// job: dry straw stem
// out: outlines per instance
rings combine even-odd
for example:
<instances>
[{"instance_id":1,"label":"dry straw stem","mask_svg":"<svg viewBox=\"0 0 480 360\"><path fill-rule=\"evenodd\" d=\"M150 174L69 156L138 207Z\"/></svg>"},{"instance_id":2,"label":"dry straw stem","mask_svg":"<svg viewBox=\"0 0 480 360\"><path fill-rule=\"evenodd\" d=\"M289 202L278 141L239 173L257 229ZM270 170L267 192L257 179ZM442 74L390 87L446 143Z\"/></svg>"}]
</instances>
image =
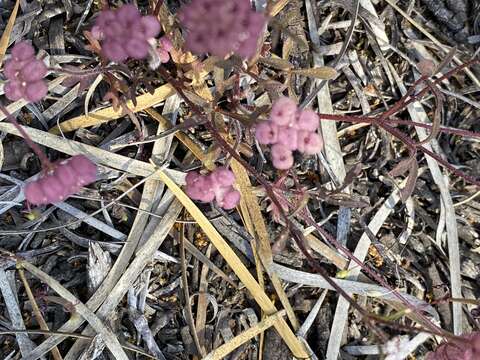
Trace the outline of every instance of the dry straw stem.
<instances>
[{"instance_id":1,"label":"dry straw stem","mask_svg":"<svg viewBox=\"0 0 480 360\"><path fill-rule=\"evenodd\" d=\"M261 333L265 331L272 326L279 322L285 315L285 310L282 310L272 315L267 317L263 320L254 326L243 332L226 343L222 345L205 356L202 360L219 360L223 359L230 353L240 346Z\"/></svg>"},{"instance_id":2,"label":"dry straw stem","mask_svg":"<svg viewBox=\"0 0 480 360\"><path fill-rule=\"evenodd\" d=\"M395 189L389 197L385 201L376 213L368 225L368 229L375 236L393 210L395 206L400 200L399 190ZM339 334L343 334L346 325L348 310L350 305L345 299L340 298L337 304L336 313L334 318L334 322L332 326L332 333ZM364 232L357 244L353 255L358 259L363 262L368 254L368 250L371 244L371 240L367 232ZM337 336L338 339L330 338L329 344L327 352L327 359L336 359L335 355L338 351L340 347L342 338L341 336ZM355 263L351 262L348 267L348 280L356 280L361 272L361 268ZM401 186L405 185L406 181L405 179Z\"/></svg>"},{"instance_id":3,"label":"dry straw stem","mask_svg":"<svg viewBox=\"0 0 480 360\"><path fill-rule=\"evenodd\" d=\"M240 205L245 224L252 237L259 240L259 245L257 249L259 257L269 276L280 300L286 311L293 328L296 331L299 327L299 323L295 315L292 307L284 290L281 282L277 275L273 272L268 271L273 260L270 244L270 239L263 217L261 210L256 197L254 193L246 170L236 160L232 160L232 169L235 174L238 187L242 195Z\"/></svg>"},{"instance_id":4,"label":"dry straw stem","mask_svg":"<svg viewBox=\"0 0 480 360\"><path fill-rule=\"evenodd\" d=\"M135 251L140 251L145 243L151 240L155 240L156 236L163 236L162 232L159 233L158 225L161 220L150 217L148 213L142 212L138 212L131 229L127 241L127 245L123 247L122 251L107 279L112 289L118 286L120 277L124 273L130 259ZM150 177L146 181L144 185L139 208L143 210L152 211L161 216L165 215L168 207L163 204L171 204L174 198L170 192L166 192L164 196L160 200L159 198L164 189L164 184ZM167 137L156 141L152 150L152 155L163 159L169 151L171 140ZM82 342L77 341L68 352L66 359L79 357L83 347ZM170 229L170 221L175 221L174 217L176 213L175 206L171 205L170 210L167 214L166 222L162 222L164 229ZM169 97L164 107L164 111L169 111L174 105L174 97ZM160 122L157 133L166 129ZM98 312L108 311L108 308L102 308ZM160 237L158 240L159 244L164 239Z\"/></svg>"},{"instance_id":5,"label":"dry straw stem","mask_svg":"<svg viewBox=\"0 0 480 360\"><path fill-rule=\"evenodd\" d=\"M25 269L45 283L56 292L64 299L70 302L75 311L87 321L103 339L106 345L117 360L127 360L129 359L116 337L95 314L94 312L81 302L70 292L66 289L57 281L33 265L25 261L18 261L17 266Z\"/></svg>"},{"instance_id":6,"label":"dry straw stem","mask_svg":"<svg viewBox=\"0 0 480 360\"><path fill-rule=\"evenodd\" d=\"M21 1L17 0L8 21L4 31L0 39L0 67L2 63L7 50L10 38L10 37L16 18L20 2Z\"/></svg>"},{"instance_id":7,"label":"dry straw stem","mask_svg":"<svg viewBox=\"0 0 480 360\"><path fill-rule=\"evenodd\" d=\"M406 307L390 289L371 283L334 278L329 278L348 294L355 294L361 296L369 297L376 300L388 302L388 303L401 311L412 320L416 321L415 313L406 311ZM294 269L276 263L272 263L272 270L276 271L281 279L291 283L331 290L336 291L322 276L314 273L310 273ZM439 318L438 312L429 304L424 301L413 296L399 291L405 299L411 303L415 308L428 313L437 321Z\"/></svg>"},{"instance_id":8,"label":"dry straw stem","mask_svg":"<svg viewBox=\"0 0 480 360\"><path fill-rule=\"evenodd\" d=\"M183 205L205 233L213 244L245 286L250 292L260 307L267 315L271 315L277 312L276 308L246 267L224 239L221 236L200 210L193 202L169 176L160 169L158 172L161 179ZM301 358L307 358L310 356L301 342L296 337L292 331L288 326L284 319L280 319L275 325L275 327L292 352L294 356Z\"/></svg>"},{"instance_id":9,"label":"dry straw stem","mask_svg":"<svg viewBox=\"0 0 480 360\"><path fill-rule=\"evenodd\" d=\"M57 134L61 131L66 132L74 131L74 130L104 123L121 117L125 115L122 110L115 111L112 106L92 112L87 115L82 115L63 122L51 129L50 132ZM137 106L133 106L133 103L129 100L126 105L135 113L157 105L176 92L173 89L168 83L157 88L153 94L148 93L137 97Z\"/></svg>"}]
</instances>

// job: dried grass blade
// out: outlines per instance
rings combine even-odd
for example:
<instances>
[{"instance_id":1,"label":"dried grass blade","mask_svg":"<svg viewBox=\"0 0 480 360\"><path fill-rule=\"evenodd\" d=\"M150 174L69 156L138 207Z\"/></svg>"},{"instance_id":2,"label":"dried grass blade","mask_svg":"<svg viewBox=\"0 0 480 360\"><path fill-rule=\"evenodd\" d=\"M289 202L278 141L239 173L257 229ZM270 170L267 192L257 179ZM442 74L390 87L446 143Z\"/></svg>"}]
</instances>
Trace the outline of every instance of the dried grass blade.
<instances>
[{"instance_id":1,"label":"dried grass blade","mask_svg":"<svg viewBox=\"0 0 480 360\"><path fill-rule=\"evenodd\" d=\"M6 26L1 38L0 39L0 67L2 63L7 50L10 37L17 15L20 2L21 1L17 0L15 4L13 9Z\"/></svg>"},{"instance_id":2,"label":"dried grass blade","mask_svg":"<svg viewBox=\"0 0 480 360\"><path fill-rule=\"evenodd\" d=\"M246 170L235 159L232 163L232 169L235 174L239 191L242 193L240 206L241 206L243 216L247 221L244 223L254 225L248 229L253 238L258 239L260 245L257 249L262 263L265 267L280 300L286 311L293 328L297 330L300 326L293 309L284 290L281 282L277 275L273 272L268 272L269 266L273 260L270 244L270 239L263 217L260 207L255 196Z\"/></svg>"},{"instance_id":3,"label":"dried grass blade","mask_svg":"<svg viewBox=\"0 0 480 360\"><path fill-rule=\"evenodd\" d=\"M444 45L432 35L422 26L404 11L392 0L384 0L398 12L416 28L421 32L448 55L447 47ZM467 68L465 72L469 77L473 81L477 87L480 87L480 81L471 70ZM452 57L456 64L461 65L462 61L455 56Z\"/></svg>"},{"instance_id":4,"label":"dried grass blade","mask_svg":"<svg viewBox=\"0 0 480 360\"><path fill-rule=\"evenodd\" d=\"M106 108L92 112L87 115L82 115L63 122L51 129L50 132L56 134L60 133L60 130L64 132L68 132L87 127L104 123L121 117L125 115L121 110L114 110L113 106L111 106ZM170 96L175 94L174 90L168 83L157 88L153 94L148 93L140 96L137 99L137 104L135 107L131 101L127 102L127 106L135 113L154 106L163 101Z\"/></svg>"},{"instance_id":5,"label":"dried grass blade","mask_svg":"<svg viewBox=\"0 0 480 360\"><path fill-rule=\"evenodd\" d=\"M217 348L205 356L202 360L219 360L223 359L230 353L240 346L269 328L279 322L279 321L285 314L285 309L267 317L263 320L257 324L247 330L236 336L226 343Z\"/></svg>"},{"instance_id":6,"label":"dried grass blade","mask_svg":"<svg viewBox=\"0 0 480 360\"><path fill-rule=\"evenodd\" d=\"M21 330L26 330L21 311L18 305L18 301L12 288L8 280L6 271L2 268L0 268L0 290L3 297L3 302L8 312L11 321L14 328ZM16 338L20 352L24 356L30 353L34 346L34 343L30 339L27 334L23 333L17 333Z\"/></svg>"}]
</instances>

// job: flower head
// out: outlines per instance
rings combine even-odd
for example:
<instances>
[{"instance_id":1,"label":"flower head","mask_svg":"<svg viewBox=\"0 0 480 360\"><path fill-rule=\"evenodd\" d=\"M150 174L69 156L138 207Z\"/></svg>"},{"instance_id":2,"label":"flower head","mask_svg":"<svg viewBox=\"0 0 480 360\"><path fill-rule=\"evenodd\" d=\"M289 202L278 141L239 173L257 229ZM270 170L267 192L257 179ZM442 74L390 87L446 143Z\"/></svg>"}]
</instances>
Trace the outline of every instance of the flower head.
<instances>
[{"instance_id":1,"label":"flower head","mask_svg":"<svg viewBox=\"0 0 480 360\"><path fill-rule=\"evenodd\" d=\"M240 193L232 187L235 181L235 178L233 172L225 167L219 167L213 171L208 175L202 175L197 172L189 172L186 177L186 187L185 192L191 199L206 202L210 202L214 200L221 207L228 210L237 206L240 199Z\"/></svg>"},{"instance_id":2,"label":"flower head","mask_svg":"<svg viewBox=\"0 0 480 360\"><path fill-rule=\"evenodd\" d=\"M41 176L36 180L26 184L24 191L25 197L28 202L34 205L39 205L43 204L56 203L64 200L73 194L79 191L81 187L89 184L95 181L97 169L96 165L83 155L76 155L55 165L54 169L48 173Z\"/></svg>"},{"instance_id":3,"label":"flower head","mask_svg":"<svg viewBox=\"0 0 480 360\"><path fill-rule=\"evenodd\" d=\"M268 121L263 121L256 126L255 130L255 134L257 139L260 144L273 144L277 142L278 136L278 127L275 123Z\"/></svg>"},{"instance_id":4,"label":"flower head","mask_svg":"<svg viewBox=\"0 0 480 360\"><path fill-rule=\"evenodd\" d=\"M299 129L309 131L315 131L318 129L319 123L319 116L314 111L310 110L307 109L300 112L300 113L297 120L297 125Z\"/></svg>"},{"instance_id":5,"label":"flower head","mask_svg":"<svg viewBox=\"0 0 480 360\"><path fill-rule=\"evenodd\" d=\"M189 31L186 37L186 45L189 50L196 53L203 53L207 52L220 57L224 57L231 52L235 52L242 57L247 58L252 56L255 52L259 36L266 22L265 16L252 10L250 4L250 0L192 0L189 4L184 6L180 11L178 17L183 26Z\"/></svg>"},{"instance_id":6,"label":"flower head","mask_svg":"<svg viewBox=\"0 0 480 360\"><path fill-rule=\"evenodd\" d=\"M273 145L271 150L272 156L272 160L273 164L277 169L282 170L286 170L292 167L294 161L292 151L285 146L280 144Z\"/></svg>"},{"instance_id":7,"label":"flower head","mask_svg":"<svg viewBox=\"0 0 480 360\"><path fill-rule=\"evenodd\" d=\"M323 146L323 141L319 134L315 133L317 132L300 131L298 135L297 143L298 147L298 150L308 155L313 155L318 153L322 150Z\"/></svg>"},{"instance_id":8,"label":"flower head","mask_svg":"<svg viewBox=\"0 0 480 360\"><path fill-rule=\"evenodd\" d=\"M270 116L271 121L275 123L280 126L293 126L297 113L297 104L291 99L286 97L282 97L277 100L273 104Z\"/></svg>"},{"instance_id":9,"label":"flower head","mask_svg":"<svg viewBox=\"0 0 480 360\"><path fill-rule=\"evenodd\" d=\"M152 15L142 16L137 8L131 4L126 4L115 10L104 10L98 15L94 26L91 31L93 36L102 42L102 50L104 55L110 60L116 62L123 62L130 58L139 60L147 57L149 52L149 40L156 37L159 33L161 29L159 21Z\"/></svg>"},{"instance_id":10,"label":"flower head","mask_svg":"<svg viewBox=\"0 0 480 360\"><path fill-rule=\"evenodd\" d=\"M35 51L31 44L25 41L16 44L12 49L12 57L5 62L4 71L7 81L4 88L5 94L8 99L12 101L16 101L22 98L33 103L39 101L46 96L48 89L47 85L43 79L47 73L47 67L43 62L35 57Z\"/></svg>"},{"instance_id":11,"label":"flower head","mask_svg":"<svg viewBox=\"0 0 480 360\"><path fill-rule=\"evenodd\" d=\"M256 125L255 130L255 136L260 144L273 145L271 149L272 160L274 167L280 170L286 170L293 166L294 160L292 151L298 151L307 155L313 155L319 153L323 147L323 139L317 132L319 125L319 117L313 110L300 110L294 101L286 97L282 97L274 102L268 121L263 121Z\"/></svg>"}]
</instances>

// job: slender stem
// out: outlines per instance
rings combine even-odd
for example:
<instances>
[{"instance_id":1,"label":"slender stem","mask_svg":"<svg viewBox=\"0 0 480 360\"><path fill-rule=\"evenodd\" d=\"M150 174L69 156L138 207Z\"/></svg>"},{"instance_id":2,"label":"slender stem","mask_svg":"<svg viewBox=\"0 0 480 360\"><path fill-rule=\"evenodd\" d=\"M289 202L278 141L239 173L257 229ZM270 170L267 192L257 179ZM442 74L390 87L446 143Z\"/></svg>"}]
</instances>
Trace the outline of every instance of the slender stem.
<instances>
[{"instance_id":1,"label":"slender stem","mask_svg":"<svg viewBox=\"0 0 480 360\"><path fill-rule=\"evenodd\" d=\"M0 104L0 109L6 117L15 127L20 133L29 147L32 149L39 158L42 164L43 169L48 171L53 169L54 165L50 161L45 154L39 147L29 136L16 120L14 116L13 117L3 104Z\"/></svg>"}]
</instances>

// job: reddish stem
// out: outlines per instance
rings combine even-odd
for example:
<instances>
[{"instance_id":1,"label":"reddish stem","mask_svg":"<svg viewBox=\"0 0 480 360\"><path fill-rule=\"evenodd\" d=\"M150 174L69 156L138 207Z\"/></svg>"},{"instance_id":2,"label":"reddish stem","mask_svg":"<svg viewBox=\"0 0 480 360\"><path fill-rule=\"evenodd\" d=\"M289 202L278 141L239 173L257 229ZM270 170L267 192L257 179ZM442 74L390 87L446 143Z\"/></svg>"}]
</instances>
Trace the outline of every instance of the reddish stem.
<instances>
[{"instance_id":1,"label":"reddish stem","mask_svg":"<svg viewBox=\"0 0 480 360\"><path fill-rule=\"evenodd\" d=\"M54 165L50 161L42 150L38 146L29 136L16 120L14 116L12 116L4 105L0 103L0 109L6 117L14 126L20 133L29 147L34 151L41 161L43 170L48 171L54 169Z\"/></svg>"}]
</instances>

